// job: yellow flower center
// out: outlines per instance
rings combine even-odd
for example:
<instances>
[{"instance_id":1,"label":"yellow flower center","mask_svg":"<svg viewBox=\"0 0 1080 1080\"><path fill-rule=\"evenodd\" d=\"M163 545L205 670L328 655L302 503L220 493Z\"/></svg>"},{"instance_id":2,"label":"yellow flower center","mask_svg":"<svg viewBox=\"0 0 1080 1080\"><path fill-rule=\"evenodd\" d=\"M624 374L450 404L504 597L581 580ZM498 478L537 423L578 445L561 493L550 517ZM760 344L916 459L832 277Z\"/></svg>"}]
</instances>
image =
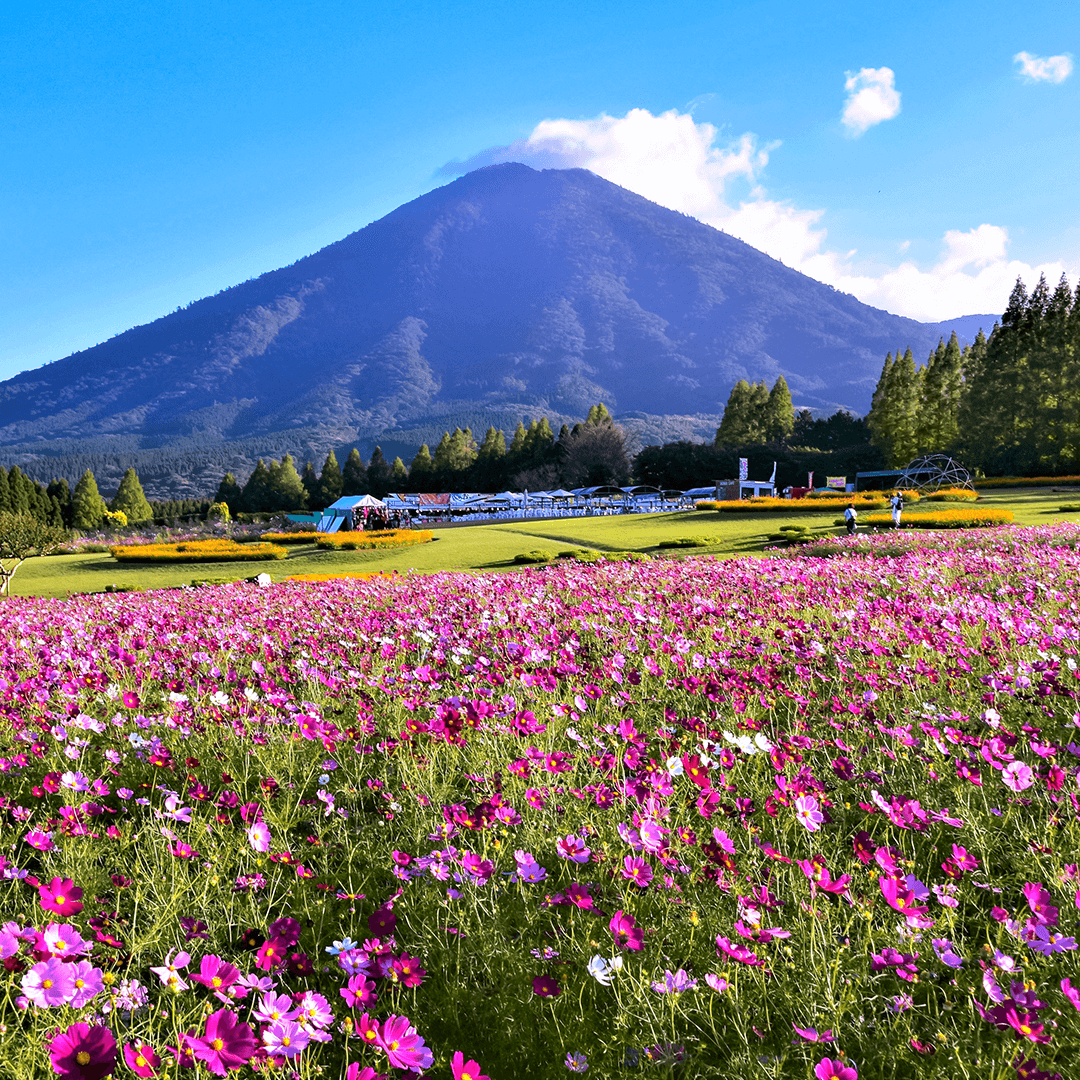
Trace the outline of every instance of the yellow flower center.
<instances>
[{"instance_id":1,"label":"yellow flower center","mask_svg":"<svg viewBox=\"0 0 1080 1080\"><path fill-rule=\"evenodd\" d=\"M212 978L212 984L215 988L219 988L222 984L222 979L216 976Z\"/></svg>"},{"instance_id":2,"label":"yellow flower center","mask_svg":"<svg viewBox=\"0 0 1080 1080\"><path fill-rule=\"evenodd\" d=\"M78 989L82 989L86 983L81 978L77 978L74 985Z\"/></svg>"},{"instance_id":3,"label":"yellow flower center","mask_svg":"<svg viewBox=\"0 0 1080 1080\"><path fill-rule=\"evenodd\" d=\"M291 1045L291 1038L288 1036L284 1036L282 1039L282 1045L287 1046Z\"/></svg>"},{"instance_id":4,"label":"yellow flower center","mask_svg":"<svg viewBox=\"0 0 1080 1080\"><path fill-rule=\"evenodd\" d=\"M50 979L45 979L42 983L43 988L47 990L51 988L54 982Z\"/></svg>"},{"instance_id":5,"label":"yellow flower center","mask_svg":"<svg viewBox=\"0 0 1080 1080\"><path fill-rule=\"evenodd\" d=\"M57 905L61 905L65 903L66 898L62 895L59 895L54 898Z\"/></svg>"},{"instance_id":6,"label":"yellow flower center","mask_svg":"<svg viewBox=\"0 0 1080 1080\"><path fill-rule=\"evenodd\" d=\"M136 1066L141 1067L148 1067L149 1064L146 1058L140 1053L136 1057L135 1062Z\"/></svg>"},{"instance_id":7,"label":"yellow flower center","mask_svg":"<svg viewBox=\"0 0 1080 1080\"><path fill-rule=\"evenodd\" d=\"M400 1044L398 1040L394 1040L394 1041L390 1043L390 1050L395 1052Z\"/></svg>"},{"instance_id":8,"label":"yellow flower center","mask_svg":"<svg viewBox=\"0 0 1080 1080\"><path fill-rule=\"evenodd\" d=\"M91 1056L89 1052L84 1050L79 1050L76 1055L76 1060L78 1064L84 1066L90 1063L91 1059Z\"/></svg>"},{"instance_id":9,"label":"yellow flower center","mask_svg":"<svg viewBox=\"0 0 1080 1080\"><path fill-rule=\"evenodd\" d=\"M369 1028L364 1032L364 1036L368 1041L373 1041L377 1038L377 1034L374 1030Z\"/></svg>"},{"instance_id":10,"label":"yellow flower center","mask_svg":"<svg viewBox=\"0 0 1080 1080\"><path fill-rule=\"evenodd\" d=\"M224 1041L220 1038L215 1038L211 1043L211 1048L217 1051L221 1051L224 1047Z\"/></svg>"},{"instance_id":11,"label":"yellow flower center","mask_svg":"<svg viewBox=\"0 0 1080 1080\"><path fill-rule=\"evenodd\" d=\"M461 1074L461 1080L474 1080L471 1073L463 1071Z\"/></svg>"}]
</instances>

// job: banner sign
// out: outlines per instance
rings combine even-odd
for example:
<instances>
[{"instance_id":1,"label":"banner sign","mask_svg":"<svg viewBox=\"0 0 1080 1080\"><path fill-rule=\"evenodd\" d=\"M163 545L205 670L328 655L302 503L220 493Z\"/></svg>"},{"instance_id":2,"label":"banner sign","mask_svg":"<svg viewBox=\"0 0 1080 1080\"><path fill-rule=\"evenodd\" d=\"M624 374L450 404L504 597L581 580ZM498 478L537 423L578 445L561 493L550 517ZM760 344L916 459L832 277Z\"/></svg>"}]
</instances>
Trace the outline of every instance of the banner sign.
<instances>
[{"instance_id":1,"label":"banner sign","mask_svg":"<svg viewBox=\"0 0 1080 1080\"><path fill-rule=\"evenodd\" d=\"M744 458L739 458L739 477L740 481L744 481L748 479L748 459Z\"/></svg>"},{"instance_id":2,"label":"banner sign","mask_svg":"<svg viewBox=\"0 0 1080 1080\"><path fill-rule=\"evenodd\" d=\"M827 487L831 489L838 489L842 491L846 489L846 479L845 475L840 477L827 477Z\"/></svg>"},{"instance_id":3,"label":"banner sign","mask_svg":"<svg viewBox=\"0 0 1080 1080\"><path fill-rule=\"evenodd\" d=\"M807 488L813 491L813 486L814 472L810 471L808 474Z\"/></svg>"}]
</instances>

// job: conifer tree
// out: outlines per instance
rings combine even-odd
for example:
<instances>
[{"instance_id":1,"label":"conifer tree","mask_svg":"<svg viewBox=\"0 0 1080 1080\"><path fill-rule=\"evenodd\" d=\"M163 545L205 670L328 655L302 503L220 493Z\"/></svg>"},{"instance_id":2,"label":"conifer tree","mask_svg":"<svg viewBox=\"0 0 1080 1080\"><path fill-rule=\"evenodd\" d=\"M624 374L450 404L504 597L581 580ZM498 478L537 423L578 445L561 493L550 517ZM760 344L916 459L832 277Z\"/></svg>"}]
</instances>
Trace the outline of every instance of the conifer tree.
<instances>
[{"instance_id":1,"label":"conifer tree","mask_svg":"<svg viewBox=\"0 0 1080 1080\"><path fill-rule=\"evenodd\" d=\"M303 510L306 506L306 496L301 479L296 469L294 460L290 454L286 453L279 462L272 464L269 469L271 499L267 509L272 511L285 510Z\"/></svg>"},{"instance_id":2,"label":"conifer tree","mask_svg":"<svg viewBox=\"0 0 1080 1080\"><path fill-rule=\"evenodd\" d=\"M390 467L384 457L380 446L376 446L374 450L367 469L368 484L372 495L381 498L389 491L390 477Z\"/></svg>"},{"instance_id":3,"label":"conifer tree","mask_svg":"<svg viewBox=\"0 0 1080 1080\"><path fill-rule=\"evenodd\" d=\"M358 449L354 446L350 451L342 472L342 495L353 496L366 494L368 490L367 481L367 471Z\"/></svg>"},{"instance_id":4,"label":"conifer tree","mask_svg":"<svg viewBox=\"0 0 1080 1080\"><path fill-rule=\"evenodd\" d=\"M213 501L215 503L223 503L228 506L232 515L240 511L243 500L243 491L232 472L227 472L221 482Z\"/></svg>"},{"instance_id":5,"label":"conifer tree","mask_svg":"<svg viewBox=\"0 0 1080 1080\"><path fill-rule=\"evenodd\" d=\"M241 502L242 509L249 513L259 513L266 512L272 509L273 495L270 473L261 457L257 462L256 466L243 487Z\"/></svg>"},{"instance_id":6,"label":"conifer tree","mask_svg":"<svg viewBox=\"0 0 1080 1080\"><path fill-rule=\"evenodd\" d=\"M735 447L745 445L753 441L752 435L753 425L752 415L753 403L753 392L749 383L743 378L732 388L719 426L715 438L715 446L720 447Z\"/></svg>"},{"instance_id":7,"label":"conifer tree","mask_svg":"<svg viewBox=\"0 0 1080 1080\"><path fill-rule=\"evenodd\" d=\"M332 448L326 457L319 480L318 499L321 507L330 506L343 495L344 479L335 454Z\"/></svg>"},{"instance_id":8,"label":"conifer tree","mask_svg":"<svg viewBox=\"0 0 1080 1080\"><path fill-rule=\"evenodd\" d=\"M401 457L396 456L392 465L391 470L390 481L392 490L397 491L403 490L406 486L408 478L408 472Z\"/></svg>"},{"instance_id":9,"label":"conifer tree","mask_svg":"<svg viewBox=\"0 0 1080 1080\"><path fill-rule=\"evenodd\" d=\"M10 495L10 491L7 471L0 465L0 512L8 511L12 510Z\"/></svg>"},{"instance_id":10,"label":"conifer tree","mask_svg":"<svg viewBox=\"0 0 1080 1080\"><path fill-rule=\"evenodd\" d=\"M795 416L790 390L784 377L780 375L776 380L768 396L761 425L762 433L767 441L774 440L783 440L790 436L794 428Z\"/></svg>"},{"instance_id":11,"label":"conifer tree","mask_svg":"<svg viewBox=\"0 0 1080 1080\"><path fill-rule=\"evenodd\" d=\"M68 529L72 527L71 491L66 477L52 480L47 490L47 494L51 500L55 500L59 513L61 526ZM4 471L0 468L0 474Z\"/></svg>"},{"instance_id":12,"label":"conifer tree","mask_svg":"<svg viewBox=\"0 0 1080 1080\"><path fill-rule=\"evenodd\" d=\"M72 520L74 528L84 531L96 529L102 524L107 508L104 499L100 496L94 475L88 467L79 481L72 495Z\"/></svg>"},{"instance_id":13,"label":"conifer tree","mask_svg":"<svg viewBox=\"0 0 1080 1080\"><path fill-rule=\"evenodd\" d=\"M111 512L123 512L129 525L152 520L153 512L145 495L136 471L133 467L129 467L124 474L115 496L108 506Z\"/></svg>"},{"instance_id":14,"label":"conifer tree","mask_svg":"<svg viewBox=\"0 0 1080 1080\"><path fill-rule=\"evenodd\" d=\"M431 481L433 472L433 460L428 445L424 442L415 456L409 468L409 486L414 491L426 491Z\"/></svg>"},{"instance_id":15,"label":"conifer tree","mask_svg":"<svg viewBox=\"0 0 1080 1080\"><path fill-rule=\"evenodd\" d=\"M891 382L894 363L893 355L890 351L887 355L872 398L871 408L867 418L867 425L871 433L872 443L881 450L888 459L891 448L891 428L888 393Z\"/></svg>"},{"instance_id":16,"label":"conifer tree","mask_svg":"<svg viewBox=\"0 0 1080 1080\"><path fill-rule=\"evenodd\" d=\"M304 489L308 508L314 510L324 508L319 499L319 479L312 461L307 460L301 473L301 482Z\"/></svg>"}]
</instances>

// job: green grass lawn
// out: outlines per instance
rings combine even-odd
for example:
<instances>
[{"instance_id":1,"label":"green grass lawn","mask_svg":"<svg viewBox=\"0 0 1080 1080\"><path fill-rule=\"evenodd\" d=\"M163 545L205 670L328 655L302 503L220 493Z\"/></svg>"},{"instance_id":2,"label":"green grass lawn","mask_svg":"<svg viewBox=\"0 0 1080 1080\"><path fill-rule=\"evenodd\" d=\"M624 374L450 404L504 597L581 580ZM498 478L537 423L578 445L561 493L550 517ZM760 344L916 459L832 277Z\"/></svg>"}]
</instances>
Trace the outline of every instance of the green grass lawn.
<instances>
[{"instance_id":1,"label":"green grass lawn","mask_svg":"<svg viewBox=\"0 0 1080 1080\"><path fill-rule=\"evenodd\" d=\"M106 554L64 555L28 560L12 581L12 595L52 597L104 591L107 585L152 589L188 585L195 579L241 580L266 571L276 580L295 574L385 571L430 573L444 570L493 571L510 569L517 554L536 550L558 552L578 547L599 552L636 551L678 558L705 554L720 557L761 554L780 525L803 524L816 536L840 535L834 513L797 513L795 503L791 514L721 514L711 511L511 522L436 530L433 543L391 551L322 551L309 544L292 548L286 560L274 562L123 565ZM1080 521L1080 513L1060 513L1059 505L1080 502L1080 492L1060 493L1035 488L988 491L977 504L1012 510L1017 524L1037 525L1058 521ZM661 542L685 537L710 538L712 544L675 552L657 547Z\"/></svg>"}]
</instances>

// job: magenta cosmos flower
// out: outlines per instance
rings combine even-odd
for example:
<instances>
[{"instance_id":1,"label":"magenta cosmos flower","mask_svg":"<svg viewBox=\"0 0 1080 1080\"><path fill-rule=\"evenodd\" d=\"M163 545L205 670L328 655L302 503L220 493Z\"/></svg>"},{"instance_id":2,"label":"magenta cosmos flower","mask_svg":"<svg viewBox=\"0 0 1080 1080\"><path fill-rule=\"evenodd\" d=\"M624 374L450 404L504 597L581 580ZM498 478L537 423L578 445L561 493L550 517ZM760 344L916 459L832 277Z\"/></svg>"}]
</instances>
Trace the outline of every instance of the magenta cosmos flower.
<instances>
[{"instance_id":1,"label":"magenta cosmos flower","mask_svg":"<svg viewBox=\"0 0 1080 1080\"><path fill-rule=\"evenodd\" d=\"M154 1076L156 1069L161 1063L161 1059L151 1046L145 1044L136 1046L129 1043L124 1045L123 1056L126 1064L139 1078L149 1078Z\"/></svg>"},{"instance_id":2,"label":"magenta cosmos flower","mask_svg":"<svg viewBox=\"0 0 1080 1080\"><path fill-rule=\"evenodd\" d=\"M609 927L614 936L617 945L630 950L638 950L642 949L643 933L642 928L638 927L633 917L626 914L621 909L616 911L609 923Z\"/></svg>"},{"instance_id":3,"label":"magenta cosmos flower","mask_svg":"<svg viewBox=\"0 0 1080 1080\"><path fill-rule=\"evenodd\" d=\"M552 997L560 995L561 991L555 979L549 976L538 976L533 979L532 984L534 993L538 996L545 997Z\"/></svg>"},{"instance_id":4,"label":"magenta cosmos flower","mask_svg":"<svg viewBox=\"0 0 1080 1080\"><path fill-rule=\"evenodd\" d=\"M50 1061L56 1074L71 1077L75 1080L98 1080L112 1072L116 1064L116 1042L111 1030L101 1026L91 1026L83 1022L76 1022L68 1027L66 1031L56 1036L49 1045Z\"/></svg>"},{"instance_id":5,"label":"magenta cosmos flower","mask_svg":"<svg viewBox=\"0 0 1080 1080\"><path fill-rule=\"evenodd\" d=\"M463 1052L457 1050L452 1059L452 1068L453 1080L490 1080L489 1076L481 1073L480 1066L475 1060L465 1061Z\"/></svg>"},{"instance_id":6,"label":"magenta cosmos flower","mask_svg":"<svg viewBox=\"0 0 1080 1080\"><path fill-rule=\"evenodd\" d=\"M75 885L72 879L54 877L49 884L39 886L39 894L41 907L46 911L66 916L74 916L83 910L82 898L83 890Z\"/></svg>"},{"instance_id":7,"label":"magenta cosmos flower","mask_svg":"<svg viewBox=\"0 0 1080 1080\"><path fill-rule=\"evenodd\" d=\"M202 1038L189 1037L188 1041L196 1060L202 1062L211 1073L218 1076L225 1076L228 1069L239 1069L252 1058L257 1048L256 1040L252 1029L227 1009L220 1009L207 1017L205 1032Z\"/></svg>"},{"instance_id":8,"label":"magenta cosmos flower","mask_svg":"<svg viewBox=\"0 0 1080 1080\"><path fill-rule=\"evenodd\" d=\"M63 1005L73 997L75 992L73 968L56 957L52 957L36 964L22 977L21 987L27 998L38 1008L45 1008Z\"/></svg>"},{"instance_id":9,"label":"magenta cosmos flower","mask_svg":"<svg viewBox=\"0 0 1080 1080\"><path fill-rule=\"evenodd\" d=\"M845 1064L842 1059L835 1059L823 1058L815 1068L815 1077L819 1080L857 1080L858 1074L855 1066Z\"/></svg>"},{"instance_id":10,"label":"magenta cosmos flower","mask_svg":"<svg viewBox=\"0 0 1080 1080\"><path fill-rule=\"evenodd\" d=\"M424 1039L419 1036L407 1017L392 1014L380 1024L376 1037L376 1043L386 1053L390 1063L393 1067L404 1070L429 1068L434 1060L431 1051L425 1046Z\"/></svg>"}]
</instances>

